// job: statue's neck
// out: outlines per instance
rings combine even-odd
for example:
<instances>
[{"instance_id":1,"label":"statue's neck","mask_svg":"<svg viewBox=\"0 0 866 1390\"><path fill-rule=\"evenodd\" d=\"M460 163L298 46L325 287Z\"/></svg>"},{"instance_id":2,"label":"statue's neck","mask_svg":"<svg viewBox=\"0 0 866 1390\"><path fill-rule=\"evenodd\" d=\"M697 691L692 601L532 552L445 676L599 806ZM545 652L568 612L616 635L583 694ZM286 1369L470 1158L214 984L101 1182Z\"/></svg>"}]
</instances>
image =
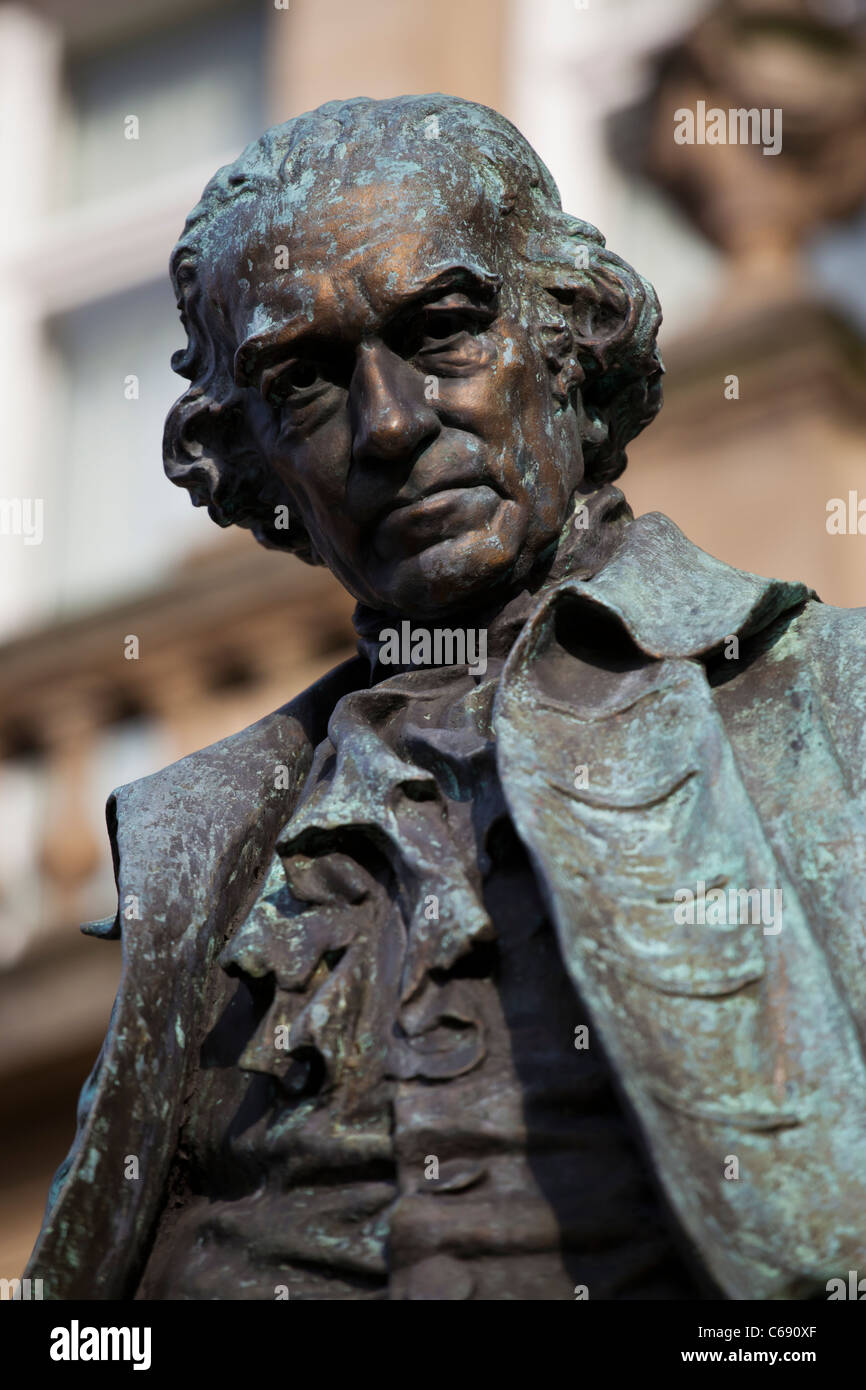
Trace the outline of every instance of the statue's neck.
<instances>
[{"instance_id":1,"label":"statue's neck","mask_svg":"<svg viewBox=\"0 0 866 1390\"><path fill-rule=\"evenodd\" d=\"M411 620L412 628L430 630L436 627L484 629L488 635L488 649L492 655L499 648L502 655L506 654L543 589L568 577L588 579L606 564L621 543L623 534L633 515L620 490L609 483L591 494L575 494L565 523L555 544L542 556L532 572L520 585L499 591L494 599L488 596L476 606L438 615L435 619ZM359 637L359 650L376 666L381 632L397 627L405 620L405 615L377 610L359 603L352 618Z\"/></svg>"}]
</instances>

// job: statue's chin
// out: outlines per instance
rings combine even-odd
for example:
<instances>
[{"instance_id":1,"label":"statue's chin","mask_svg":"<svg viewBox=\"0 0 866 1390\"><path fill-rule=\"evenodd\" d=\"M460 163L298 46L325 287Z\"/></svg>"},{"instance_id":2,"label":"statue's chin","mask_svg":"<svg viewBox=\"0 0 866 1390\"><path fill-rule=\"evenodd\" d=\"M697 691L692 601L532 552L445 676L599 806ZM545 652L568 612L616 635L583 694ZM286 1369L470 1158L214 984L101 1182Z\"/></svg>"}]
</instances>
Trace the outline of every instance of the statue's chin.
<instances>
[{"instance_id":1,"label":"statue's chin","mask_svg":"<svg viewBox=\"0 0 866 1390\"><path fill-rule=\"evenodd\" d=\"M531 568L532 558L521 544L524 538L518 505L507 501L500 506L502 524L443 539L388 567L377 587L382 607L408 617L431 621L440 616L452 620L463 610L468 612L490 602L497 588L502 587L504 600L515 579Z\"/></svg>"}]
</instances>

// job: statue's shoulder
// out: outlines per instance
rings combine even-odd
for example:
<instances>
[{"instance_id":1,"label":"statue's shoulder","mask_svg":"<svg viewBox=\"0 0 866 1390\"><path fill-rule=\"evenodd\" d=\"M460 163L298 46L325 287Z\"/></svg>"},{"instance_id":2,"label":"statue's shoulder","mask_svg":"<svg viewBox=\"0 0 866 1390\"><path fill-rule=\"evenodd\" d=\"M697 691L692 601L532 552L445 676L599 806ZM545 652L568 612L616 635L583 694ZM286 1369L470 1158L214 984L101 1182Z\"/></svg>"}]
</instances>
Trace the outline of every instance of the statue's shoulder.
<instances>
[{"instance_id":1,"label":"statue's shoulder","mask_svg":"<svg viewBox=\"0 0 866 1390\"><path fill-rule=\"evenodd\" d=\"M750 636L761 633L783 653L810 664L828 685L856 681L859 685L866 677L866 608L841 608L822 602L814 590L799 582L768 578L736 568L701 549L661 512L639 516L626 531L626 542L584 591L597 594L614 606L643 649L655 655L696 655L721 644L728 635Z\"/></svg>"},{"instance_id":2,"label":"statue's shoulder","mask_svg":"<svg viewBox=\"0 0 866 1390\"><path fill-rule=\"evenodd\" d=\"M360 658L353 658L329 672L295 698L249 726L140 779L117 787L108 798L106 814L121 899L118 917L85 924L87 934L107 937L120 935L123 891L133 892L129 885L147 879L153 892L163 874L170 881L178 864L186 864L188 892L212 890L212 869L220 862L231 863L235 852L266 826L274 827L288 817L310 765L315 746L324 737L331 712L341 696L365 682L367 666ZM161 898L169 895L170 882L161 885Z\"/></svg>"},{"instance_id":3,"label":"statue's shoulder","mask_svg":"<svg viewBox=\"0 0 866 1390\"><path fill-rule=\"evenodd\" d=\"M817 600L808 604L798 622L798 630L809 644L827 654L833 651L846 651L855 662L866 663L866 607L848 608L837 607Z\"/></svg>"},{"instance_id":4,"label":"statue's shoulder","mask_svg":"<svg viewBox=\"0 0 866 1390\"><path fill-rule=\"evenodd\" d=\"M789 654L803 669L808 669L810 682L820 695L823 718L838 732L850 724L849 733L866 752L866 607L842 608L814 601L808 603L783 635L778 646L778 660Z\"/></svg>"},{"instance_id":5,"label":"statue's shoulder","mask_svg":"<svg viewBox=\"0 0 866 1390\"><path fill-rule=\"evenodd\" d=\"M806 585L765 577L737 569L696 545L663 513L647 513L636 518L623 530L621 543L606 564L588 581L563 583L559 588L605 608L618 619L638 648L652 657L696 657L712 652L732 636L747 636L770 627L783 614L789 614L816 597Z\"/></svg>"},{"instance_id":6,"label":"statue's shoulder","mask_svg":"<svg viewBox=\"0 0 866 1390\"><path fill-rule=\"evenodd\" d=\"M191 810L200 799L227 795L239 806L248 794L256 795L263 777L274 777L274 765L285 765L290 775L327 732L329 716L340 698L363 682L365 666L359 657L353 657L327 673L287 703L234 734L197 750L149 775L116 788L111 796L122 813L145 813L147 807L155 818L175 805Z\"/></svg>"}]
</instances>

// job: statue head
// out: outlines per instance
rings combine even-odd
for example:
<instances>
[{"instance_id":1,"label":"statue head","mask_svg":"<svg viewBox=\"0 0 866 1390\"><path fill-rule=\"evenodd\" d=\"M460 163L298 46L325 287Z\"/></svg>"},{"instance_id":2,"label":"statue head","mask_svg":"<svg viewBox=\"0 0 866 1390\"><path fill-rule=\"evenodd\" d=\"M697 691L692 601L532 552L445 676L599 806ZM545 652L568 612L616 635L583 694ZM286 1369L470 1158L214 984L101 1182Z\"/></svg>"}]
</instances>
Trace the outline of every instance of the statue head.
<instances>
[{"instance_id":1,"label":"statue head","mask_svg":"<svg viewBox=\"0 0 866 1390\"><path fill-rule=\"evenodd\" d=\"M563 213L553 178L515 126L488 108L452 97L436 95L332 102L269 130L209 182L172 255L171 273L188 342L171 363L191 383L166 419L165 469L219 524L248 526L262 543L329 566L349 591L369 606L421 618L486 603L525 584L552 553L578 493L591 493L623 472L626 446L660 408L662 368L655 343L661 315L652 286L612 252L595 227Z\"/></svg>"}]
</instances>

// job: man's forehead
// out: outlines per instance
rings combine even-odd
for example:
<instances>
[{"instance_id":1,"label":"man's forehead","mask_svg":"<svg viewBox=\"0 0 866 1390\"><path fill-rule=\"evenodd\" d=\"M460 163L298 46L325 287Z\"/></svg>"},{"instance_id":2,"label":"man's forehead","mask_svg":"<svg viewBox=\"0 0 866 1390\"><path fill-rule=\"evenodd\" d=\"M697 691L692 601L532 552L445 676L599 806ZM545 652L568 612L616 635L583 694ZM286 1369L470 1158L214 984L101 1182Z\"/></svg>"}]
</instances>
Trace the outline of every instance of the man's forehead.
<instances>
[{"instance_id":1,"label":"man's forehead","mask_svg":"<svg viewBox=\"0 0 866 1390\"><path fill-rule=\"evenodd\" d=\"M406 171L402 178L356 180L310 190L300 199L294 189L264 196L251 219L248 208L226 241L229 251L217 273L214 288L234 326L238 343L287 327L291 323L326 333L365 331L446 276L492 289L495 276L495 214L476 184L444 190L423 171Z\"/></svg>"},{"instance_id":2,"label":"man's forehead","mask_svg":"<svg viewBox=\"0 0 866 1390\"><path fill-rule=\"evenodd\" d=\"M389 158L380 151L378 157L363 158L363 152L356 151L353 158L329 163L321 169L307 167L299 177L266 190L256 204L256 215L265 234L284 233L295 255L334 255L351 245L387 236L397 226L421 225L444 226L455 223L480 231L492 221L490 194L469 164L447 151L423 160L409 157Z\"/></svg>"}]
</instances>

